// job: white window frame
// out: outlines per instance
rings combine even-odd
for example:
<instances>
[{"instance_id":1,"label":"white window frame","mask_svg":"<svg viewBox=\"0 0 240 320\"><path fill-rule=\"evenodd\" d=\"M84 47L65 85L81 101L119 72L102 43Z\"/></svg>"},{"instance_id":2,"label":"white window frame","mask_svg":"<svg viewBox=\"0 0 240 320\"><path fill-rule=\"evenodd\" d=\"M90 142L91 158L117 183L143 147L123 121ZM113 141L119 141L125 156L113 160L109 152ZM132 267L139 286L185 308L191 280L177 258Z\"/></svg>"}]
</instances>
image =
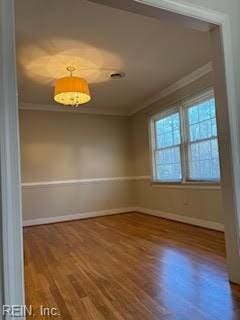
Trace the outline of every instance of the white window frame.
<instances>
[{"instance_id":1,"label":"white window frame","mask_svg":"<svg viewBox=\"0 0 240 320\"><path fill-rule=\"evenodd\" d=\"M163 111L154 115L150 118L149 133L150 138L151 160L152 173L151 178L152 183L163 184L215 184L219 184L221 179L204 179L194 180L190 178L189 150L190 141L189 136L189 131L187 115L187 110L193 105L215 97L213 89L211 88L191 98L185 100L177 106L170 107ZM167 181L157 179L156 164L156 136L155 125L156 121L164 118L179 111L180 119L180 127L181 141L180 148L181 156L181 160L182 180L165 180ZM218 133L217 135L217 142L218 140ZM212 140L210 138L205 140Z\"/></svg>"},{"instance_id":2,"label":"white window frame","mask_svg":"<svg viewBox=\"0 0 240 320\"><path fill-rule=\"evenodd\" d=\"M155 137L156 133L156 129L155 125L156 121L169 116L178 112L179 112L179 108L177 105L176 107L172 107L162 112L157 114L151 118L150 132L151 140L151 148L152 168L152 181L163 183L181 183L182 179L180 180L165 180L167 181L162 180L158 180L156 179L157 175L156 164L156 151L158 150L156 147L156 141ZM182 144L180 144L180 152L182 155ZM181 115L180 117L180 127L181 125ZM181 159L181 166L183 165ZM183 174L182 177L183 179Z\"/></svg>"}]
</instances>

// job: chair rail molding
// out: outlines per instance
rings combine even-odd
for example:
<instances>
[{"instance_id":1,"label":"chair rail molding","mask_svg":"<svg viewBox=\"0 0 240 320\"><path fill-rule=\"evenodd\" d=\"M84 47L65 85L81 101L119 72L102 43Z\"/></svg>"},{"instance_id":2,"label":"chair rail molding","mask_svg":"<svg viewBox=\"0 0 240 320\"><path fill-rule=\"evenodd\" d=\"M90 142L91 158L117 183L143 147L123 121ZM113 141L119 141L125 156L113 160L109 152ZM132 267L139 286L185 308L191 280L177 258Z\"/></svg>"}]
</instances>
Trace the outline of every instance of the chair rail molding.
<instances>
[{"instance_id":1,"label":"chair rail molding","mask_svg":"<svg viewBox=\"0 0 240 320\"><path fill-rule=\"evenodd\" d=\"M48 186L62 185L77 184L101 183L106 182L110 182L129 181L150 180L150 176L127 176L123 177L112 177L92 178L84 179L56 180L41 181L33 182L24 182L20 185L25 188L29 187Z\"/></svg>"}]
</instances>

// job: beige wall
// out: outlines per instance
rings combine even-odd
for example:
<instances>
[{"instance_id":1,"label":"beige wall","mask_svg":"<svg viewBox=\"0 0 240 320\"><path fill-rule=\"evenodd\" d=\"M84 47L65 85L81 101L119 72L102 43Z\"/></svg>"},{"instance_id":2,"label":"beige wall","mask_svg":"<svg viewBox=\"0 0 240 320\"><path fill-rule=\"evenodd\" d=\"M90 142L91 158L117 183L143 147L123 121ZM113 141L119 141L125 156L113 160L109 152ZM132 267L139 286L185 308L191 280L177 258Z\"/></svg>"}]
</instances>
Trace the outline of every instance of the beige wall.
<instances>
[{"instance_id":1,"label":"beige wall","mask_svg":"<svg viewBox=\"0 0 240 320\"><path fill-rule=\"evenodd\" d=\"M38 111L20 111L20 122L22 178L23 183L67 180L138 176L151 176L148 128L148 122L150 115L174 104L189 96L212 86L212 75L208 74L195 82L156 103L131 117L110 116ZM23 186L23 208L24 220L29 220L105 210L122 208L139 207L201 219L222 223L222 203L221 190L173 187L169 188L153 186L149 179L136 181L94 181L81 183Z\"/></svg>"},{"instance_id":2,"label":"beige wall","mask_svg":"<svg viewBox=\"0 0 240 320\"><path fill-rule=\"evenodd\" d=\"M121 177L131 176L133 169L133 159L131 151L130 134L130 118L126 117L79 114L56 112L32 111L20 111L20 129L21 149L22 183L70 180ZM80 182L65 184L58 183L51 185L44 185L24 186L22 190L23 200L23 214L24 220L30 220L104 210L124 208L133 206L132 181L93 181L85 183Z\"/></svg>"},{"instance_id":3,"label":"beige wall","mask_svg":"<svg viewBox=\"0 0 240 320\"><path fill-rule=\"evenodd\" d=\"M183 215L199 219L212 221L221 223L223 220L223 214L221 190L209 189L201 189L169 186L165 188L163 186L159 187L151 185L151 181L136 181L136 198L139 200L137 206L154 210L158 210L164 212ZM167 97L161 100L144 110L134 115L132 119L132 127L133 149L135 153L135 175L151 175L151 166L149 146L149 138L148 123L150 115L176 104L185 98L198 93L212 86L212 75L208 74L195 82L179 90Z\"/></svg>"},{"instance_id":4,"label":"beige wall","mask_svg":"<svg viewBox=\"0 0 240 320\"><path fill-rule=\"evenodd\" d=\"M79 114L59 112L31 111L20 111L21 160L22 166L22 182L29 182L71 179L98 178L106 177L127 176L132 174L132 167L131 148L129 139L130 129L130 120L128 117Z\"/></svg>"},{"instance_id":5,"label":"beige wall","mask_svg":"<svg viewBox=\"0 0 240 320\"><path fill-rule=\"evenodd\" d=\"M23 217L26 222L26 220L43 219L53 217L59 217L84 213L90 213L98 211L133 207L135 203L133 195L133 182L129 181L109 181L105 182L73 183L66 184L24 187L22 188L23 206Z\"/></svg>"},{"instance_id":6,"label":"beige wall","mask_svg":"<svg viewBox=\"0 0 240 320\"><path fill-rule=\"evenodd\" d=\"M192 4L205 8L207 12L207 10L217 10L229 15L230 19L231 35L230 39L229 46L232 52L234 61L234 75L237 94L236 95L236 109L240 104L240 42L239 31L240 25L239 16L240 4L238 0L228 0L230 1L222 0L178 0L181 2ZM225 223L227 246L228 265L230 274L230 279L235 282L240 283L239 270L240 263L239 256L239 243L237 234L239 233L238 226L236 222L236 215L240 213L230 209L226 206L230 210L225 210ZM225 191L225 203L227 202L227 198L229 198L229 203L232 199L230 194L231 190L229 192ZM240 117L236 117L238 128L240 128L239 123ZM235 83L229 83L229 86L233 86ZM234 156L238 157L238 153Z\"/></svg>"}]
</instances>

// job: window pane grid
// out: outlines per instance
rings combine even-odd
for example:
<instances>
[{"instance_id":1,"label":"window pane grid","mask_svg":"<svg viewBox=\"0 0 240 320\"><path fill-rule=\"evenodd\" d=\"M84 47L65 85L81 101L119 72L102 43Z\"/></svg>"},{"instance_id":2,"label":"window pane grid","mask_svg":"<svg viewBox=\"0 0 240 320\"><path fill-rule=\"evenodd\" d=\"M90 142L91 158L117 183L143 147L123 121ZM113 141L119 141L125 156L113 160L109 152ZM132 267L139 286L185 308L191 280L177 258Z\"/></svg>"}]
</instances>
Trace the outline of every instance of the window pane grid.
<instances>
[{"instance_id":1,"label":"window pane grid","mask_svg":"<svg viewBox=\"0 0 240 320\"><path fill-rule=\"evenodd\" d=\"M191 181L218 181L219 179L218 177L220 172L219 163L218 159L212 159L206 162L206 160L193 161L191 164Z\"/></svg>"},{"instance_id":2,"label":"window pane grid","mask_svg":"<svg viewBox=\"0 0 240 320\"><path fill-rule=\"evenodd\" d=\"M180 149L179 147L177 148L172 148L167 150L171 151L167 153L159 151L155 151L155 155L156 163L157 165L174 164L179 164L180 162L180 152L179 154ZM171 152L172 151L174 152Z\"/></svg>"},{"instance_id":3,"label":"window pane grid","mask_svg":"<svg viewBox=\"0 0 240 320\"><path fill-rule=\"evenodd\" d=\"M198 159L205 160L215 158L218 159L218 147L217 140L218 139L214 138L212 139L211 139L200 141L190 143L190 149L196 147L195 152L195 157L191 157L194 159L195 158L196 160L196 153L197 151ZM206 159L206 153L204 153L204 150L200 150L202 149L198 147L201 145L206 147L204 148L210 148L207 150L211 152L208 153L208 157ZM205 158L203 159L201 158L205 156ZM211 155L211 156L209 159L209 155ZM192 155L191 153L190 156Z\"/></svg>"},{"instance_id":4,"label":"window pane grid","mask_svg":"<svg viewBox=\"0 0 240 320\"><path fill-rule=\"evenodd\" d=\"M155 147L154 154L155 162L156 180L163 181L177 181L181 180L182 173L181 172L181 155L180 146L181 142L180 123L180 116L178 111L160 119L156 120L154 124L155 132Z\"/></svg>"},{"instance_id":5,"label":"window pane grid","mask_svg":"<svg viewBox=\"0 0 240 320\"><path fill-rule=\"evenodd\" d=\"M212 136L209 138L201 139L194 141L189 141L188 144L189 145L201 142L210 141L211 140L218 139L218 137L216 136Z\"/></svg>"},{"instance_id":6,"label":"window pane grid","mask_svg":"<svg viewBox=\"0 0 240 320\"><path fill-rule=\"evenodd\" d=\"M161 151L171 149L174 147L178 147L182 145L178 144L176 145L174 145L166 147L160 148L156 148L155 151Z\"/></svg>"},{"instance_id":7,"label":"window pane grid","mask_svg":"<svg viewBox=\"0 0 240 320\"><path fill-rule=\"evenodd\" d=\"M213 97L201 101L189 106L182 106L167 115L160 117L153 122L154 136L153 148L154 174L154 180L162 182L206 181L216 181L220 179L219 151L218 145L215 100Z\"/></svg>"},{"instance_id":8,"label":"window pane grid","mask_svg":"<svg viewBox=\"0 0 240 320\"><path fill-rule=\"evenodd\" d=\"M190 107L186 109L187 116L188 144L188 179L191 180L206 181L219 180L220 176L219 157L217 135L217 130L215 106L215 102L213 98Z\"/></svg>"}]
</instances>

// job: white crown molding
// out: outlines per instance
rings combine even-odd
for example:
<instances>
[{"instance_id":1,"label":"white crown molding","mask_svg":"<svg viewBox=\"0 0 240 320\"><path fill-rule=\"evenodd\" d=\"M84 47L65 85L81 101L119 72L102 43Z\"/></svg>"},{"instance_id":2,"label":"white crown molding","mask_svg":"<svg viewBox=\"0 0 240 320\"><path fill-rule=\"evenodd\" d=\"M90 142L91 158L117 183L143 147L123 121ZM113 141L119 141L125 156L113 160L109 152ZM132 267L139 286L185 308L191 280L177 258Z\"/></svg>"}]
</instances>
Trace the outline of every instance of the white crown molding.
<instances>
[{"instance_id":1,"label":"white crown molding","mask_svg":"<svg viewBox=\"0 0 240 320\"><path fill-rule=\"evenodd\" d=\"M142 207L137 207L134 209L138 212L153 216L184 223L209 229L215 230L218 231L224 231L224 225L221 223L211 221L207 220L204 220L183 215L170 213L171 212L165 212L157 210L154 210Z\"/></svg>"},{"instance_id":2,"label":"white crown molding","mask_svg":"<svg viewBox=\"0 0 240 320\"><path fill-rule=\"evenodd\" d=\"M212 72L212 63L210 62L205 65L195 70L164 89L159 92L152 97L148 99L142 104L134 109L129 115L133 115L139 111L148 107L154 103L164 98L182 88L190 84L204 76L209 73Z\"/></svg>"},{"instance_id":3,"label":"white crown molding","mask_svg":"<svg viewBox=\"0 0 240 320\"><path fill-rule=\"evenodd\" d=\"M197 80L207 74L212 72L212 63L210 62L205 65L195 70L159 92L152 97L148 99L142 104L131 110L123 108L117 108L87 107L85 106L76 108L68 107L52 104L43 104L27 103L21 102L19 108L23 110L44 111L67 112L73 113L92 114L104 115L125 116L131 116L141 110L146 108L152 104L165 97L186 86Z\"/></svg>"},{"instance_id":4,"label":"white crown molding","mask_svg":"<svg viewBox=\"0 0 240 320\"><path fill-rule=\"evenodd\" d=\"M186 16L197 19L202 20L209 23L216 24L224 24L228 16L224 12L220 12L212 9L194 4L189 3L183 0L133 0L132 2L143 4L149 7L157 8L161 9ZM129 9L130 4L128 0L123 1L111 0L90 0L90 1L118 8L125 10ZM134 4L131 6L134 7Z\"/></svg>"},{"instance_id":5,"label":"white crown molding","mask_svg":"<svg viewBox=\"0 0 240 320\"><path fill-rule=\"evenodd\" d=\"M21 185L26 188L26 187L30 187L49 186L63 185L74 184L79 184L98 183L104 182L121 181L132 181L145 180L149 180L151 176L128 176L124 177L105 177L101 178L81 179L64 180L52 181L48 181L28 182L23 182Z\"/></svg>"},{"instance_id":6,"label":"white crown molding","mask_svg":"<svg viewBox=\"0 0 240 320\"><path fill-rule=\"evenodd\" d=\"M125 207L121 208L115 209L102 210L90 212L85 212L73 214L67 214L63 216L58 216L45 218L41 218L28 220L24 220L23 225L25 227L29 226L33 226L47 224L62 222L91 218L118 214L131 212L135 212L136 207Z\"/></svg>"},{"instance_id":7,"label":"white crown molding","mask_svg":"<svg viewBox=\"0 0 240 320\"><path fill-rule=\"evenodd\" d=\"M55 112L64 112L75 113L88 114L107 115L124 116L128 116L129 114L128 110L127 110L123 108L104 108L98 107L100 108L81 106L77 108L60 106L61 105L47 104L40 104L21 102L18 107L22 110L42 111Z\"/></svg>"}]
</instances>

